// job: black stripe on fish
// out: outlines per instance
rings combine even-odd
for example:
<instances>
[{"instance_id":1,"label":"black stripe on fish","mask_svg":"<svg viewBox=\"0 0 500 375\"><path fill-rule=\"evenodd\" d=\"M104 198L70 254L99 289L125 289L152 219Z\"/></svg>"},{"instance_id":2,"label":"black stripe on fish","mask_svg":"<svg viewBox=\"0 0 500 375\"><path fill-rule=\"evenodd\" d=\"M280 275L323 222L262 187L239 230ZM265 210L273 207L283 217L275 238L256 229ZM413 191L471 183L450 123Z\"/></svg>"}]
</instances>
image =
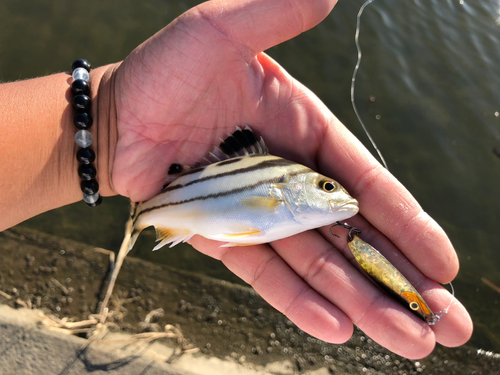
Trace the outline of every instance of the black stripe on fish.
<instances>
[{"instance_id":1,"label":"black stripe on fish","mask_svg":"<svg viewBox=\"0 0 500 375\"><path fill-rule=\"evenodd\" d=\"M177 184L170 186L165 187L161 193L164 193L184 187L185 187L212 179L220 178L242 173L251 172L255 170L281 166L296 165L297 163L289 161L285 159L279 159L275 160L267 160L249 167L241 168L233 170L228 172L216 174L209 176L204 177L190 181L184 184ZM187 172L183 176L199 172L205 169L207 167L201 167ZM228 161L223 161L223 162L216 163L217 166ZM244 158L238 158L240 160ZM234 159L229 159L229 161Z\"/></svg>"},{"instance_id":2,"label":"black stripe on fish","mask_svg":"<svg viewBox=\"0 0 500 375\"><path fill-rule=\"evenodd\" d=\"M237 157L235 158L234 158L219 162L215 165L218 167L228 165L239 161L243 158L241 157Z\"/></svg>"},{"instance_id":3,"label":"black stripe on fish","mask_svg":"<svg viewBox=\"0 0 500 375\"><path fill-rule=\"evenodd\" d=\"M238 126L236 131L228 136L225 140L221 142L220 146L215 148L214 153L209 155L209 159L204 159L209 164L203 164L197 163L192 169L184 167L176 163L170 165L168 175L175 178L178 173L179 177L197 173L203 171L207 165L212 165L223 166L235 163L243 157L237 154L239 151L244 150L246 155L250 157L261 156L269 154L262 138L260 142L249 126L242 130ZM178 189L177 185L170 187L170 184L176 180L171 179L162 187L162 193L171 190ZM213 161L215 160L223 160L221 161Z\"/></svg>"},{"instance_id":4,"label":"black stripe on fish","mask_svg":"<svg viewBox=\"0 0 500 375\"><path fill-rule=\"evenodd\" d=\"M166 186L162 191L162 193L164 193L170 191L171 191L182 188L185 186L181 184L177 184L177 185L170 186Z\"/></svg>"},{"instance_id":5,"label":"black stripe on fish","mask_svg":"<svg viewBox=\"0 0 500 375\"><path fill-rule=\"evenodd\" d=\"M206 167L207 166L204 166L200 167L194 168L188 171L181 175L184 176L194 174L203 171ZM181 177L180 175L179 177ZM168 186L167 187L168 189Z\"/></svg>"},{"instance_id":6,"label":"black stripe on fish","mask_svg":"<svg viewBox=\"0 0 500 375\"><path fill-rule=\"evenodd\" d=\"M135 221L142 214L167 207L189 203L200 200L205 200L223 197L228 195L235 194L251 189L255 188L262 184L266 184L279 183L283 182L290 177L306 172L308 172L310 169L306 167L302 170L300 170L293 173L285 173L278 177L270 179L257 182L251 185L247 185L227 191L205 195L206 196L199 196L180 201L165 203L160 205L147 208L137 214Z\"/></svg>"},{"instance_id":7,"label":"black stripe on fish","mask_svg":"<svg viewBox=\"0 0 500 375\"><path fill-rule=\"evenodd\" d=\"M186 187L198 183L213 179L239 174L250 172L261 169L276 167L292 165L296 165L297 163L289 161L285 159L279 159L277 160L268 160L249 167L237 169L227 172L205 177L195 180L189 182L184 185Z\"/></svg>"}]
</instances>

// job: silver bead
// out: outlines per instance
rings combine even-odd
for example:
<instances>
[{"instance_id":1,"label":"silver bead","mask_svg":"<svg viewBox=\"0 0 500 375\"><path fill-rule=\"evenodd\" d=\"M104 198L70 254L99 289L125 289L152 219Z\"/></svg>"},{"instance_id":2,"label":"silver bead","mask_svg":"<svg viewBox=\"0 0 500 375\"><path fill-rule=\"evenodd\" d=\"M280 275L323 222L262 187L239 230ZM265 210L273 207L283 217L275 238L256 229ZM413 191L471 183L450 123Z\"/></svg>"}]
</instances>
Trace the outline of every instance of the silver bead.
<instances>
[{"instance_id":1,"label":"silver bead","mask_svg":"<svg viewBox=\"0 0 500 375\"><path fill-rule=\"evenodd\" d=\"M92 144L93 140L93 136L92 135L89 131L85 130L79 130L75 135L75 141L77 145L83 148L87 148L88 147Z\"/></svg>"},{"instance_id":2,"label":"silver bead","mask_svg":"<svg viewBox=\"0 0 500 375\"><path fill-rule=\"evenodd\" d=\"M93 204L98 201L99 197L99 193L96 193L92 195L83 194L83 199L86 203Z\"/></svg>"},{"instance_id":3,"label":"silver bead","mask_svg":"<svg viewBox=\"0 0 500 375\"><path fill-rule=\"evenodd\" d=\"M75 80L80 79L85 81L86 82L90 81L89 80L89 74L87 70L83 68L80 67L80 68L75 69L72 74L73 79Z\"/></svg>"}]
</instances>

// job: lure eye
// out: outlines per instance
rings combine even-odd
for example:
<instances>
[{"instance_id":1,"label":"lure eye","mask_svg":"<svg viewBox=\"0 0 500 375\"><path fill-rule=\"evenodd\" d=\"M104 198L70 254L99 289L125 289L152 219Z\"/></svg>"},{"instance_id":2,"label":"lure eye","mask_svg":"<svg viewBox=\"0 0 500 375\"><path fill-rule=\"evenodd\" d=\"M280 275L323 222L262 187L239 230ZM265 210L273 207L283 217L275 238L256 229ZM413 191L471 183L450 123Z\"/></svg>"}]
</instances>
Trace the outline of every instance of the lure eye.
<instances>
[{"instance_id":1,"label":"lure eye","mask_svg":"<svg viewBox=\"0 0 500 375\"><path fill-rule=\"evenodd\" d=\"M320 183L320 187L326 192L330 192L334 191L336 187L334 183L331 181L323 181L321 182Z\"/></svg>"},{"instance_id":2,"label":"lure eye","mask_svg":"<svg viewBox=\"0 0 500 375\"><path fill-rule=\"evenodd\" d=\"M409 305L409 307L413 310L418 310L420 306L419 305L417 302L411 302Z\"/></svg>"}]
</instances>

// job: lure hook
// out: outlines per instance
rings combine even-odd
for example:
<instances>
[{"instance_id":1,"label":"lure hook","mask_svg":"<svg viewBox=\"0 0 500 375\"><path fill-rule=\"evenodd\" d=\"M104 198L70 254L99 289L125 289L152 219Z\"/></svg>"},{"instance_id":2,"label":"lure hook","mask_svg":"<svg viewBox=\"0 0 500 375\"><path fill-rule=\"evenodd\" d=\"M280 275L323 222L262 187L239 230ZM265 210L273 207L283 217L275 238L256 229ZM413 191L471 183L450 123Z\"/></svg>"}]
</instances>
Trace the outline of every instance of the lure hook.
<instances>
[{"instance_id":1,"label":"lure hook","mask_svg":"<svg viewBox=\"0 0 500 375\"><path fill-rule=\"evenodd\" d=\"M358 228L348 225L348 224L337 221L330 229L330 233L335 237L340 238L340 237L332 232L333 228L337 226L340 226L344 228L349 230L347 237L349 242L353 240L353 233L358 236L361 234L361 230L358 229Z\"/></svg>"}]
</instances>

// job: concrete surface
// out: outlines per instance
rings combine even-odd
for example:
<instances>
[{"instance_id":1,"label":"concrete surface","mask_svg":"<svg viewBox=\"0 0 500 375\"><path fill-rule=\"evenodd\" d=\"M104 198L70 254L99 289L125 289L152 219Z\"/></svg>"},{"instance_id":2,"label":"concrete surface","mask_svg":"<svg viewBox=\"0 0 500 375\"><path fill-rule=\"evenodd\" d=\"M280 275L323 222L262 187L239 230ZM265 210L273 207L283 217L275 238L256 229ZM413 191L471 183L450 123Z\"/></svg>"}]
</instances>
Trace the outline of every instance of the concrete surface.
<instances>
[{"instance_id":1,"label":"concrete surface","mask_svg":"<svg viewBox=\"0 0 500 375\"><path fill-rule=\"evenodd\" d=\"M179 375L215 374L220 375L238 374L245 375L271 374L264 369L249 368L233 362L196 354L185 354L173 364L165 363L166 359L173 353L173 349L158 343L135 345L130 343L130 335L122 334L109 334L103 342L96 341L83 350L85 339L44 328L39 323L44 315L40 311L27 309L13 309L5 305L0 305L0 375L45 374L71 375L89 374L98 375L102 374ZM272 373L282 373L285 368L276 364Z\"/></svg>"}]
</instances>

